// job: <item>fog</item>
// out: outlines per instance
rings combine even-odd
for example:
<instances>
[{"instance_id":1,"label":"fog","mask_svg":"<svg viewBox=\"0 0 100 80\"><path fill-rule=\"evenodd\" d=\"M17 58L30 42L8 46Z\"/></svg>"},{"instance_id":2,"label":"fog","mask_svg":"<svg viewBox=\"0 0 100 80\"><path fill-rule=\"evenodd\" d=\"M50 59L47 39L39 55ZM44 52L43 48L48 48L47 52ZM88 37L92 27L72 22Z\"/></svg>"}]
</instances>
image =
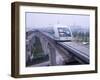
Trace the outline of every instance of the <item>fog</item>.
<instances>
[{"instance_id":1,"label":"fog","mask_svg":"<svg viewBox=\"0 0 100 80\"><path fill-rule=\"evenodd\" d=\"M27 12L26 14L25 12L25 16L26 24L25 22L26 26L27 29L35 28L39 28L51 26L59 24L70 26L79 26L85 28L89 27L90 25L90 16L89 15L85 15L79 14L81 15L73 14L57 14L43 13L33 13Z\"/></svg>"}]
</instances>

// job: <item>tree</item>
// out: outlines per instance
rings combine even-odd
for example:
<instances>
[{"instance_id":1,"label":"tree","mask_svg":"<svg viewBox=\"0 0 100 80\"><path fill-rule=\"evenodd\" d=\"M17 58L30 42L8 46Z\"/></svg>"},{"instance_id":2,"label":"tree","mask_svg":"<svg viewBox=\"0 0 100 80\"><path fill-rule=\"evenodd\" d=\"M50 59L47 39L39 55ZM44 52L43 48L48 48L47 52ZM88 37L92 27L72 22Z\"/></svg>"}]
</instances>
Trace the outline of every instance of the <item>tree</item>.
<instances>
[{"instance_id":1,"label":"tree","mask_svg":"<svg viewBox=\"0 0 100 80\"><path fill-rule=\"evenodd\" d=\"M43 51L42 46L39 38L37 37L35 37L35 43L33 45L32 51L34 58L36 58L42 56L43 54L42 55Z\"/></svg>"}]
</instances>

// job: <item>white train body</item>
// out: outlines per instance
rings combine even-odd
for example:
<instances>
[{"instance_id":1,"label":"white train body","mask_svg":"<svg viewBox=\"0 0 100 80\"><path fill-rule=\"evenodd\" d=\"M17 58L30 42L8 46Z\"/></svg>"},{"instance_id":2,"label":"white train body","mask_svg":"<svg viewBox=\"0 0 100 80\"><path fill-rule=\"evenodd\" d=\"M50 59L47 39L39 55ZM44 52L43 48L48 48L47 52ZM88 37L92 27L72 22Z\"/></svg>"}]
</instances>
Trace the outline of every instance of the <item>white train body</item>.
<instances>
[{"instance_id":1,"label":"white train body","mask_svg":"<svg viewBox=\"0 0 100 80\"><path fill-rule=\"evenodd\" d=\"M62 41L71 41L72 39L72 33L70 27L61 25L55 25L54 28L54 34L55 38L56 38Z\"/></svg>"}]
</instances>

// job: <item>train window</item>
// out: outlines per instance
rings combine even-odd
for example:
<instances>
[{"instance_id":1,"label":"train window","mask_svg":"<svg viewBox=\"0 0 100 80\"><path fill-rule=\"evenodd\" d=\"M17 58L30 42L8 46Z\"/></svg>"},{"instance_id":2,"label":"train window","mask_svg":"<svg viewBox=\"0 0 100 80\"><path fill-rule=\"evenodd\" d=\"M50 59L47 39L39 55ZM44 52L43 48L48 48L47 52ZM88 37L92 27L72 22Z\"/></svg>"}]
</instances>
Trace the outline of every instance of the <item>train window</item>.
<instances>
[{"instance_id":1,"label":"train window","mask_svg":"<svg viewBox=\"0 0 100 80\"><path fill-rule=\"evenodd\" d=\"M62 28L58 28L59 33L60 32L64 32L64 29Z\"/></svg>"},{"instance_id":2,"label":"train window","mask_svg":"<svg viewBox=\"0 0 100 80\"><path fill-rule=\"evenodd\" d=\"M58 28L59 36L62 37L71 37L71 33L69 29L67 28Z\"/></svg>"}]
</instances>

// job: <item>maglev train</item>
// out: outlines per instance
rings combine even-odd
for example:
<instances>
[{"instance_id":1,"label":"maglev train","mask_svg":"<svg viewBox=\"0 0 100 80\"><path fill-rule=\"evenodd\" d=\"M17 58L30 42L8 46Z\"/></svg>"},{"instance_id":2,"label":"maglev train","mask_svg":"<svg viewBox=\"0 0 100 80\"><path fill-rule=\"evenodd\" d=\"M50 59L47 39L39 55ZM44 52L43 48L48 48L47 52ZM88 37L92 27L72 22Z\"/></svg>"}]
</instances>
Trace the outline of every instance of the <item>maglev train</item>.
<instances>
[{"instance_id":1,"label":"maglev train","mask_svg":"<svg viewBox=\"0 0 100 80\"><path fill-rule=\"evenodd\" d=\"M72 41L72 33L70 27L63 25L55 25L54 28L54 36L57 40L62 41Z\"/></svg>"}]
</instances>

